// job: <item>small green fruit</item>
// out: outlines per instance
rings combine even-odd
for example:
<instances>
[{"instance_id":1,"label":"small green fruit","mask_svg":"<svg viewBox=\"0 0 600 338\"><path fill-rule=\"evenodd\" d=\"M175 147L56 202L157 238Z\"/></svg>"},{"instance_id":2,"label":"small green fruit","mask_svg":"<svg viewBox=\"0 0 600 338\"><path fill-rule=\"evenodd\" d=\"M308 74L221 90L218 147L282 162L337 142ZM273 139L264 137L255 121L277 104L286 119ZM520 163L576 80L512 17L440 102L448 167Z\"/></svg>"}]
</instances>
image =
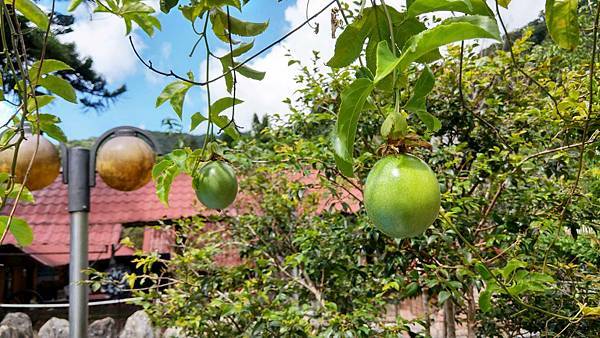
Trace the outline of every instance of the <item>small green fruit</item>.
<instances>
[{"instance_id":1,"label":"small green fruit","mask_svg":"<svg viewBox=\"0 0 600 338\"><path fill-rule=\"evenodd\" d=\"M405 154L384 157L376 163L368 175L364 191L364 201L368 216L379 230L394 238L405 238L417 236L423 233L437 218L441 202L441 198L439 184L434 173L426 163L414 156Z\"/></svg>"},{"instance_id":2,"label":"small green fruit","mask_svg":"<svg viewBox=\"0 0 600 338\"><path fill-rule=\"evenodd\" d=\"M200 169L197 176L194 179L193 184L197 197L202 204L211 209L223 209L229 206L235 199L237 194L238 188L237 178L233 169L229 164L220 161L216 161L207 164Z\"/></svg>"}]
</instances>

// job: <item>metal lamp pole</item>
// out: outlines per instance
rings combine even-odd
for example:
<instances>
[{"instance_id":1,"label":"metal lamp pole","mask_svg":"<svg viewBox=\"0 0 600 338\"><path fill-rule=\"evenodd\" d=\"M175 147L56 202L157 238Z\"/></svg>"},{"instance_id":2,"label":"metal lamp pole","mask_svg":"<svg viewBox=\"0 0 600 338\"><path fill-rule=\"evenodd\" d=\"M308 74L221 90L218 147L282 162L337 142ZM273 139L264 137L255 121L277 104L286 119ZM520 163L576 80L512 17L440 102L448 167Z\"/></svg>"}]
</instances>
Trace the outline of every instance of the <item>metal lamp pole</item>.
<instances>
[{"instance_id":1,"label":"metal lamp pole","mask_svg":"<svg viewBox=\"0 0 600 338\"><path fill-rule=\"evenodd\" d=\"M157 154L158 146L152 135L143 130L133 127L117 127L106 132L97 139L92 150L80 147L68 148L61 143L63 175L63 183L68 185L68 208L70 215L70 255L69 278L69 338L80 338L87 337L88 325L88 308L89 288L85 283L87 277L85 271L88 267L88 248L89 240L88 235L90 204L90 189L95 186L96 166L96 155L100 146L110 138L121 136L136 136L146 141Z\"/></svg>"}]
</instances>

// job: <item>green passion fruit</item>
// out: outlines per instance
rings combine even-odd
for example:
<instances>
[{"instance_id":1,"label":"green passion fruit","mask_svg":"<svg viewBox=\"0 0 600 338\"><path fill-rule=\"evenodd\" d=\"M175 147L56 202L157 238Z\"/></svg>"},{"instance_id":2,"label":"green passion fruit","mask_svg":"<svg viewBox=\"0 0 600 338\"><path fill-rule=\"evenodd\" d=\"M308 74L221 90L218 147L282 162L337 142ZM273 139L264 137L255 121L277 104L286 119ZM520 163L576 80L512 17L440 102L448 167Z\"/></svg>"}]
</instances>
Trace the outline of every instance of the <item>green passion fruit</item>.
<instances>
[{"instance_id":1,"label":"green passion fruit","mask_svg":"<svg viewBox=\"0 0 600 338\"><path fill-rule=\"evenodd\" d=\"M238 188L237 178L233 169L229 164L219 161L214 161L205 165L199 170L198 175L194 178L193 185L198 199L202 204L211 209L224 209L230 205L235 199L237 194Z\"/></svg>"},{"instance_id":2,"label":"green passion fruit","mask_svg":"<svg viewBox=\"0 0 600 338\"><path fill-rule=\"evenodd\" d=\"M395 238L406 238L420 235L437 219L441 201L439 184L434 173L426 163L414 156L406 154L388 156L378 161L368 175L364 191L364 202L368 216L379 230L388 235Z\"/></svg>"}]
</instances>

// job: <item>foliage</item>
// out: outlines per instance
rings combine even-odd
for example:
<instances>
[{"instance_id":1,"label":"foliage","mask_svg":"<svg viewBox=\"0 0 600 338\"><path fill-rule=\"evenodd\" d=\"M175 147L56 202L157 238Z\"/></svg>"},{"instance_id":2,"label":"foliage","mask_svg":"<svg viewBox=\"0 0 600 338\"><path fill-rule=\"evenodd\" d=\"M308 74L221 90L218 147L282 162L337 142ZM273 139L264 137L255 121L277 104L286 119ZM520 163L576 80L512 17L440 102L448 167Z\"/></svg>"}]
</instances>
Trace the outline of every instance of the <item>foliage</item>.
<instances>
[{"instance_id":1,"label":"foliage","mask_svg":"<svg viewBox=\"0 0 600 338\"><path fill-rule=\"evenodd\" d=\"M184 76L156 69L135 52L149 69L176 80L165 88L156 101L157 107L168 101L181 120L184 100L193 86L206 87L208 103L205 109L192 115L192 130L204 123L208 132L202 149L180 148L163 157L152 171L160 200L167 203L172 180L183 172L195 177L202 163L220 158L237 164L244 174L241 187L255 202L253 209L236 217L183 220L176 224L176 251L168 262L156 255L142 256L137 261L141 273L124 277L130 283L154 281L153 286L139 292L141 304L161 326L180 326L191 336L396 336L413 330L403 318L387 318L386 306L422 293L432 298L431 306L454 308L459 316L466 315L470 331L480 316L482 336L512 335L519 330L555 335L599 335L597 228L599 198L597 172L588 168L597 154L598 123L594 69L598 21L590 13L592 8L573 0L546 0L546 25L554 44L530 45L527 32L516 44L478 57L463 41L482 38L501 40L500 26L484 0L412 0L403 13L382 3L354 10L340 8L351 19L338 39L328 71L305 67L297 80L303 87L299 101L289 101L291 113L274 128L262 126L259 136L251 138L240 136L235 120L237 75L260 81L265 73L251 69L240 59L254 48L253 39L266 30L268 23L246 22L230 14L230 10L241 12L246 0L204 0L181 4L176 0L162 0L161 11L167 13L177 7L199 37L191 53L203 42L207 68L201 75L190 72ZM439 177L443 190L442 217L420 237L393 241L372 228L361 206L360 189L369 169L382 154L409 151L427 160ZM74 88L59 73L73 71L68 64L41 56L36 67L17 46L21 31L15 8L43 32L49 25L34 2L24 0L1 4L2 33L4 51L14 82L18 108L2 147L11 147L10 136L22 140L23 121L33 121L36 130L63 141L57 118L38 111L56 96L75 102ZM135 24L150 36L162 26L153 9L140 0L96 1L95 11L111 13L122 18L129 34ZM423 15L441 11L454 11L455 17L425 25ZM207 34L215 35L230 50L222 56L214 55ZM211 83L223 78L230 96L212 98ZM3 229L16 229L24 243L30 239L19 220L10 225L7 218ZM228 149L215 137L222 132L238 144ZM18 188L8 176L3 202ZM240 264L220 264L225 257L240 254ZM210 76L211 61L218 61L223 72ZM413 322L427 334L429 319ZM163 275L151 272L157 264L164 266ZM510 0L496 2L496 13ZM74 10L82 0L73 0L69 9ZM440 48L447 49L448 56L441 59ZM461 51L450 44L461 42Z\"/></svg>"},{"instance_id":2,"label":"foliage","mask_svg":"<svg viewBox=\"0 0 600 338\"><path fill-rule=\"evenodd\" d=\"M386 326L386 306L421 293L429 295L432 308L450 301L455 306L458 318L471 318L481 336L515 335L523 330L551 335L587 336L600 334L594 304L598 304L598 209L589 205L598 205L596 147L592 146L585 158L584 181L562 215L561 205L569 195L577 175L578 147L572 147L582 138L581 122L587 113L585 101L587 58L564 52L547 41L538 47L528 42L529 32L512 47L516 57L525 62L524 71L534 75L560 102L560 116L550 100L514 68L510 54L499 49L484 57L468 49L463 64L464 105L459 94L460 51L452 46L444 63L431 67L437 81L425 105L442 123L435 133L422 121L406 127L408 132L431 136L432 150L413 150L430 163L439 176L443 191L444 216L421 237L396 242L374 230L357 200L346 192L362 181L377 157L377 148L386 142L379 134L379 127L387 117L376 109L363 111L359 118L353 152L360 155L353 170L360 181L347 181L335 168L328 137L342 94L353 81L353 72L343 68L325 73L306 66L297 78L303 86L298 101L290 103L290 114L280 127L263 129L260 138L244 138L225 156L244 169L245 177L241 190L255 197L259 207L252 214L230 218L193 219L179 223L176 255L164 262L169 289L145 292L141 303L161 326L183 326L191 335L255 335L272 336L323 335L386 336L409 331L403 318L390 319L397 324ZM242 260L239 265L223 265L224 257L230 257L239 251ZM491 201L499 186L504 186L494 208L486 215ZM406 80L414 86L423 79L415 73ZM153 258L139 258L141 266L154 262ZM410 93L402 93L402 100L410 100ZM417 327L428 327L422 317ZM590 43L589 36L583 36L583 44Z\"/></svg>"}]
</instances>

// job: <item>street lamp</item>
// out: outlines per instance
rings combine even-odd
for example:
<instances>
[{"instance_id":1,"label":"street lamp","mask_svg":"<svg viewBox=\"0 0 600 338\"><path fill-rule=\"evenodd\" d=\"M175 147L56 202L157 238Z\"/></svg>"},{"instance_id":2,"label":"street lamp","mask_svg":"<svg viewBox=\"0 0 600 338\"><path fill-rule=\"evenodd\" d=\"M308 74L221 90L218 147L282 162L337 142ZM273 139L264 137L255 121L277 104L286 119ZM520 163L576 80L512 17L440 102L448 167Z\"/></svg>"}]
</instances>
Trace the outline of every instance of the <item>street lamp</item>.
<instances>
[{"instance_id":1,"label":"street lamp","mask_svg":"<svg viewBox=\"0 0 600 338\"><path fill-rule=\"evenodd\" d=\"M68 184L68 192L71 233L69 282L69 312L70 338L87 337L88 315L88 287L83 283L86 279L84 271L88 266L88 218L90 210L90 188L95 186L96 168L106 184L115 189L123 191L131 191L140 188L149 182L158 147L152 135L138 128L132 127L117 127L106 132L97 139L91 150L81 147L67 148L63 143L61 147L62 153L63 183Z\"/></svg>"},{"instance_id":2,"label":"street lamp","mask_svg":"<svg viewBox=\"0 0 600 338\"><path fill-rule=\"evenodd\" d=\"M68 208L70 215L70 256L69 279L69 337L74 338L86 337L88 324L88 299L89 289L84 283L87 279L84 272L88 267L88 218L90 210L90 188L96 185L96 170L107 185L117 190L130 191L141 188L150 181L152 168L158 151L158 145L153 136L145 131L134 127L125 126L111 129L99 137L91 149L80 147L69 148L61 143L62 158L59 163L58 153L52 144L43 137L39 135L39 145L26 186L31 190L41 189L52 183L57 176L62 163L62 182L68 185ZM33 135L30 128L26 127L26 139L21 144L17 158L16 181L22 180L33 154L37 141L38 135ZM11 147L12 152L8 150L0 153L0 171L10 172L14 151Z\"/></svg>"}]
</instances>

